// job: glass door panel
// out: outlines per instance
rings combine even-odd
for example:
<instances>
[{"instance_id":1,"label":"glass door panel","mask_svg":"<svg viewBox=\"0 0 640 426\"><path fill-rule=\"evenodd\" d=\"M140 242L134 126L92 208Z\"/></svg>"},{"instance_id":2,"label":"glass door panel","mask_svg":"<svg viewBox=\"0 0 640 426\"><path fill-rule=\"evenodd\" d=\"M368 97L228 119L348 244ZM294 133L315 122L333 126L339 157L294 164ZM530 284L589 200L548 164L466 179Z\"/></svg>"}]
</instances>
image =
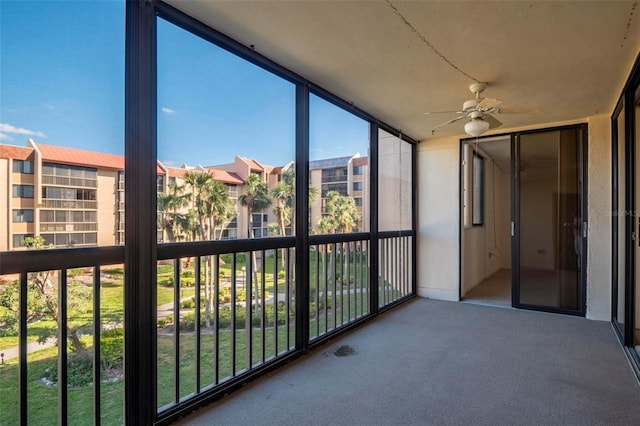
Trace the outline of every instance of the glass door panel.
<instances>
[{"instance_id":1,"label":"glass door panel","mask_svg":"<svg viewBox=\"0 0 640 426\"><path fill-rule=\"evenodd\" d=\"M581 162L579 129L569 129L520 135L519 142L518 186L519 212L519 253L517 266L519 291L518 304L555 310L581 312L582 289L581 280L582 225Z\"/></svg>"},{"instance_id":2,"label":"glass door panel","mask_svg":"<svg viewBox=\"0 0 640 426\"><path fill-rule=\"evenodd\" d=\"M617 196L616 207L614 214L616 222L616 231L617 259L615 267L617 272L616 276L617 290L615 320L620 326L620 330L624 333L625 314L625 310L626 252L626 174L625 151L625 127L624 104L623 102L617 121L617 155L615 159L617 166L617 174L614 176Z\"/></svg>"}]
</instances>

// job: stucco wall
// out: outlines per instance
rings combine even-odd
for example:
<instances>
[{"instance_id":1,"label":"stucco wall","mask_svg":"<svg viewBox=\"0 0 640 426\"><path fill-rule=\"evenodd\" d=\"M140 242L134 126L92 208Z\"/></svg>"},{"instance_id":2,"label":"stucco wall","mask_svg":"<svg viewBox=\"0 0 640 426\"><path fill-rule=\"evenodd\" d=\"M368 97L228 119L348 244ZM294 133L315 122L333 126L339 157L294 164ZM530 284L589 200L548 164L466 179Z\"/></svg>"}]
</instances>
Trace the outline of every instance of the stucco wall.
<instances>
[{"instance_id":1,"label":"stucco wall","mask_svg":"<svg viewBox=\"0 0 640 426\"><path fill-rule=\"evenodd\" d=\"M447 138L421 143L418 148L417 161L419 205L418 220L418 245L417 285L419 296L447 300L459 300L459 204L458 200L459 186L459 138Z\"/></svg>"},{"instance_id":2,"label":"stucco wall","mask_svg":"<svg viewBox=\"0 0 640 426\"><path fill-rule=\"evenodd\" d=\"M418 222L418 247L417 284L419 296L447 300L458 300L460 283L459 274L460 247L459 214L459 137L452 137L425 141L419 144L417 162L419 203ZM609 213L611 200L610 129L608 116L602 115L572 122L544 124L534 128L545 128L588 121L589 127L588 156L588 217L589 221L587 281L587 319L609 320L611 299L610 282L610 266L611 218ZM523 130L525 129L508 129L501 132Z\"/></svg>"},{"instance_id":3,"label":"stucco wall","mask_svg":"<svg viewBox=\"0 0 640 426\"><path fill-rule=\"evenodd\" d=\"M588 219L589 223L587 267L587 318L607 321L611 320L611 223L612 219L610 214L611 206L611 134L609 116L602 115L589 118L588 165Z\"/></svg>"}]
</instances>

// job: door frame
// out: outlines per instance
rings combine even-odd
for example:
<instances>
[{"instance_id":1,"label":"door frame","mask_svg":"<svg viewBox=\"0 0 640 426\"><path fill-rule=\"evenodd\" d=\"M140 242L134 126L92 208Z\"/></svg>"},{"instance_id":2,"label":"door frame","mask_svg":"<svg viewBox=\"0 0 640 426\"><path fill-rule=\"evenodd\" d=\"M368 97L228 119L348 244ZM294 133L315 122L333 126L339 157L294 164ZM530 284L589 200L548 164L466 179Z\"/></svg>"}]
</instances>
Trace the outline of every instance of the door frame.
<instances>
[{"instance_id":1,"label":"door frame","mask_svg":"<svg viewBox=\"0 0 640 426\"><path fill-rule=\"evenodd\" d=\"M512 235L511 239L512 307L522 309L571 315L584 317L586 314L587 260L588 248L588 221L587 196L588 192L587 179L587 160L588 126L585 122L578 124L516 132L511 134L511 163L512 177L511 181ZM564 130L576 130L578 138L578 172L579 180L578 184L579 194L579 208L581 213L580 262L578 273L578 309L575 310L520 303L520 249L520 209L519 186L520 166L519 162L520 152L520 137L526 135L554 132Z\"/></svg>"},{"instance_id":2,"label":"door frame","mask_svg":"<svg viewBox=\"0 0 640 426\"><path fill-rule=\"evenodd\" d=\"M511 186L511 221L514 227L511 239L511 269L512 279L511 286L512 308L539 311L579 316L586 316L587 264L588 246L587 241L588 217L587 200L588 196L587 165L588 123L578 123L569 125L503 133L477 137L461 138L459 145L459 182L458 189L459 211L459 245L458 296L462 301L463 247L463 241L462 232L464 228L463 217L464 212L463 199L464 172L463 168L464 146L473 142L502 137L510 139L511 149L511 169L512 173ZM519 244L520 240L519 225L519 201L516 197L516 178L519 174L518 154L516 151L518 147L517 139L523 135L565 130L577 129L579 140L578 147L580 160L578 166L582 182L580 186L580 205L583 225L581 243L581 262L579 274L578 299L579 309L571 310L524 304L519 304L519 270L514 266L519 265Z\"/></svg>"}]
</instances>

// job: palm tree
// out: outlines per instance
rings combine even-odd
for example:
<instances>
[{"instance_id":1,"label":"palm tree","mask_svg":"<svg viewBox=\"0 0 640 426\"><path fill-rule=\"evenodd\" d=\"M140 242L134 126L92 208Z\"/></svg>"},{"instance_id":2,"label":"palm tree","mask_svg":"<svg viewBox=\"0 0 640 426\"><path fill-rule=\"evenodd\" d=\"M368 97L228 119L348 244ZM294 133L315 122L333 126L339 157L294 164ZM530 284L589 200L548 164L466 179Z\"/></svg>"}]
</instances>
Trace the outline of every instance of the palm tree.
<instances>
[{"instance_id":1,"label":"palm tree","mask_svg":"<svg viewBox=\"0 0 640 426\"><path fill-rule=\"evenodd\" d=\"M322 216L319 220L317 226L322 233L350 233L357 224L360 218L354 199L350 197L342 195L336 191L328 191L326 194L325 209ZM335 268L335 258L332 252L330 258L329 273L329 277L332 278L332 272ZM323 270L325 268L323 256Z\"/></svg>"},{"instance_id":2,"label":"palm tree","mask_svg":"<svg viewBox=\"0 0 640 426\"><path fill-rule=\"evenodd\" d=\"M185 183L191 187L190 200L192 208L190 216L196 219L195 231L193 235L194 239L198 236L203 240L217 240L216 228L222 229L225 224L235 213L232 202L229 197L227 187L221 182L215 180L207 171L190 171L185 174ZM217 256L207 256L205 260L204 266L205 314L205 326L210 327L211 312L213 307L213 285L218 272L215 268Z\"/></svg>"},{"instance_id":3,"label":"palm tree","mask_svg":"<svg viewBox=\"0 0 640 426\"><path fill-rule=\"evenodd\" d=\"M244 186L244 193L238 198L241 204L247 208L248 238L255 238L253 230L253 213L261 211L269 207L272 203L266 183L257 174L250 174L247 179ZM260 318L258 285L257 270L257 261L255 251L252 251L252 260L254 279L254 295L256 302L255 318Z\"/></svg>"},{"instance_id":4,"label":"palm tree","mask_svg":"<svg viewBox=\"0 0 640 426\"><path fill-rule=\"evenodd\" d=\"M184 195L184 186L179 186L175 184L170 184L168 193L159 192L157 195L157 201L159 214L158 217L158 228L166 232L169 242L175 242L180 236L187 224L186 219L184 214L180 212L188 204L188 195Z\"/></svg>"}]
</instances>

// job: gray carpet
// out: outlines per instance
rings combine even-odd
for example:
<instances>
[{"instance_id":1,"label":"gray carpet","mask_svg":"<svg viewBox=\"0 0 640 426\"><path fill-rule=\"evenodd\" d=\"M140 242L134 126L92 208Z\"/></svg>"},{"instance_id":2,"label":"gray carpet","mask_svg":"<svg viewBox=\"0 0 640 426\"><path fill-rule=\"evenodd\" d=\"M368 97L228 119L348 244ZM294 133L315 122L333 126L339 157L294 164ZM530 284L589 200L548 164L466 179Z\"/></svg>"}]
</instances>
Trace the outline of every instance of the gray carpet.
<instances>
[{"instance_id":1,"label":"gray carpet","mask_svg":"<svg viewBox=\"0 0 640 426\"><path fill-rule=\"evenodd\" d=\"M296 362L265 377L223 400L198 411L179 423L193 425L515 425L640 425L640 389L609 324L574 317L469 304L417 299L322 347ZM335 356L333 352L346 344L356 351L343 357Z\"/></svg>"}]
</instances>

